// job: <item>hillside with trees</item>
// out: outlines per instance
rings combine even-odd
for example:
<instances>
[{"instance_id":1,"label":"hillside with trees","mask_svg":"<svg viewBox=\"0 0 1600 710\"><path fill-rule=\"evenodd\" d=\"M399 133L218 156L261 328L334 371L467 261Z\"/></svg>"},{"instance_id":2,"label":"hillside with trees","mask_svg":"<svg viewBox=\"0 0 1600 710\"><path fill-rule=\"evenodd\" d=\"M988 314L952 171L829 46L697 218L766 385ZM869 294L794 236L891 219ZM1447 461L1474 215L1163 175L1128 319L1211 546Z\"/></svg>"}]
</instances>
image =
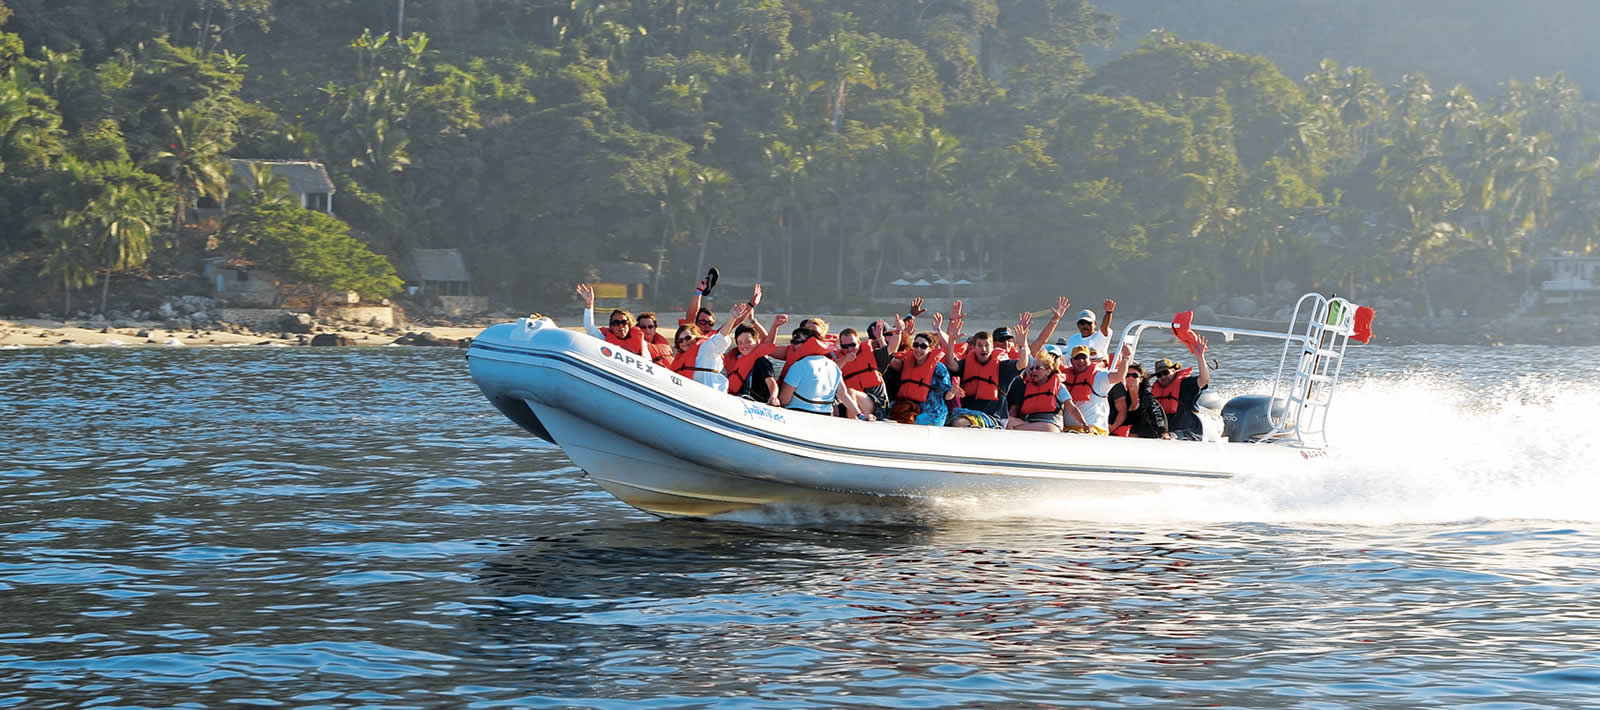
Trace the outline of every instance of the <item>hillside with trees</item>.
<instances>
[{"instance_id":1,"label":"hillside with trees","mask_svg":"<svg viewBox=\"0 0 1600 710\"><path fill-rule=\"evenodd\" d=\"M125 284L180 282L206 255L231 254L295 271L311 285L389 297L409 248L460 248L484 293L520 311L568 303L573 283L618 259L660 267L650 285L675 294L708 264L767 283L768 296L787 309L861 309L904 274L964 275L1014 299L1102 293L1148 308L1268 292L1278 279L1361 297L1384 293L1427 311L1449 307L1492 313L1510 308L1552 250L1589 254L1600 244L1600 115L1563 73L1525 76L1490 94L1435 83L1419 70L1392 79L1329 59L1296 76L1259 55L1162 32L1091 68L1085 53L1116 38L1116 19L1085 0L395 0L0 0L0 311L91 310ZM320 161L337 185L332 218L310 219L262 194L228 196L228 157ZM195 207L228 201L228 216L211 229L194 220Z\"/></svg>"}]
</instances>

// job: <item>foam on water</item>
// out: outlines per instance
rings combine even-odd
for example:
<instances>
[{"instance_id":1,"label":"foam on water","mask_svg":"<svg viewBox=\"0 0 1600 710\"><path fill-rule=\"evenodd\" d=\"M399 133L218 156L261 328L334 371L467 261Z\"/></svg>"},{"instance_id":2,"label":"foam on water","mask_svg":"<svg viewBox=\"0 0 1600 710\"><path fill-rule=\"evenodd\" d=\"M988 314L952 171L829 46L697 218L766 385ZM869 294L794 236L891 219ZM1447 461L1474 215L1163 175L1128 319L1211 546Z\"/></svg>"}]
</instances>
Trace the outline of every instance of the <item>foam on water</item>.
<instances>
[{"instance_id":1,"label":"foam on water","mask_svg":"<svg viewBox=\"0 0 1600 710\"><path fill-rule=\"evenodd\" d=\"M1490 388L1474 388L1440 376L1415 376L1346 382L1331 410L1329 437L1333 457L1273 472L1247 474L1214 488L1170 488L1156 493L1113 498L1049 497L1024 500L946 499L921 513L926 516L961 519L1038 518L1114 522L1202 521L1316 522L1374 525L1493 519L1600 521L1599 437L1594 430L1594 402L1600 399L1600 384L1531 376ZM738 519L780 525L901 520L906 513L891 509L861 508L817 510L794 507L738 514Z\"/></svg>"}]
</instances>

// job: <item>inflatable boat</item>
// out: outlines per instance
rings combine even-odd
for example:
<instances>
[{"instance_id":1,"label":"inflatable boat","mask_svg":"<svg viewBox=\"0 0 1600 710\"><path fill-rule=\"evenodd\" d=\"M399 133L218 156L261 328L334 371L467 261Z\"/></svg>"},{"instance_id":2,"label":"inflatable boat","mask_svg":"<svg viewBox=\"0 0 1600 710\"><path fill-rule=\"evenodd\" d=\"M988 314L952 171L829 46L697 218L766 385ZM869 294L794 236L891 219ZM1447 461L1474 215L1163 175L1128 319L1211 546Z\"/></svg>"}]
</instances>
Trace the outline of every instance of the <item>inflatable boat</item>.
<instances>
[{"instance_id":1,"label":"inflatable boat","mask_svg":"<svg viewBox=\"0 0 1600 710\"><path fill-rule=\"evenodd\" d=\"M1208 416L1206 441L1171 441L1021 431L936 427L843 419L778 408L714 390L585 333L563 329L543 317L490 326L472 341L467 355L472 378L495 408L527 431L560 447L599 486L628 505L659 516L707 517L748 508L773 505L902 504L956 496L1012 497L1040 495L1108 496L1134 494L1161 487L1218 485L1243 472L1279 470L1327 455L1320 431L1348 341L1357 331L1356 305L1310 293L1299 302L1287 333L1180 324L1183 330L1284 340L1284 357L1270 393L1233 399ZM1135 346L1146 328L1180 328L1178 322L1135 321L1124 328L1120 340Z\"/></svg>"}]
</instances>

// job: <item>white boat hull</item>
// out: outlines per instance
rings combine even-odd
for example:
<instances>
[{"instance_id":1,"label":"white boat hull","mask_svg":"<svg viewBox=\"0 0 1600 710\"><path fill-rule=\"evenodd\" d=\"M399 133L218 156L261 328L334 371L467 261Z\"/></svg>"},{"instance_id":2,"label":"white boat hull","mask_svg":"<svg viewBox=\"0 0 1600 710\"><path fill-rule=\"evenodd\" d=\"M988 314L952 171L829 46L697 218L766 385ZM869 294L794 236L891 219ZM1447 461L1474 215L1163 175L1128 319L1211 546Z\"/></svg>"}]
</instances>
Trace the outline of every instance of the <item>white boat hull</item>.
<instances>
[{"instance_id":1,"label":"white boat hull","mask_svg":"<svg viewBox=\"0 0 1600 710\"><path fill-rule=\"evenodd\" d=\"M468 354L471 376L499 410L532 432L555 443L600 486L627 504L657 515L703 517L759 506L905 503L945 497L1062 495L1103 496L1135 494L1163 487L1217 485L1244 471L1277 470L1320 456L1323 452L1280 445L1169 441L857 422L782 409L729 396L672 373L586 334L559 329L545 319L490 326L474 340Z\"/></svg>"}]
</instances>

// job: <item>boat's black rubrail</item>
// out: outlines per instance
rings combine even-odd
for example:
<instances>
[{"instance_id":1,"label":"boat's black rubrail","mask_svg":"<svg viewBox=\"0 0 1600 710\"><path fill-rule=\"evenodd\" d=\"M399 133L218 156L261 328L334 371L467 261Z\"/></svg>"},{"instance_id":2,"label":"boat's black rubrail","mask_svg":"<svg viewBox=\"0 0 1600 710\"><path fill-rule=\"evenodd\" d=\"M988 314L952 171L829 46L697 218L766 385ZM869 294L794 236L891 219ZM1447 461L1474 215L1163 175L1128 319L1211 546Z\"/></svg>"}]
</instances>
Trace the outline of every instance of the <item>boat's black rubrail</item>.
<instances>
[{"instance_id":1,"label":"boat's black rubrail","mask_svg":"<svg viewBox=\"0 0 1600 710\"><path fill-rule=\"evenodd\" d=\"M559 445L528 405L523 400L510 397L490 397L491 404L505 416L532 434L553 444Z\"/></svg>"}]
</instances>

